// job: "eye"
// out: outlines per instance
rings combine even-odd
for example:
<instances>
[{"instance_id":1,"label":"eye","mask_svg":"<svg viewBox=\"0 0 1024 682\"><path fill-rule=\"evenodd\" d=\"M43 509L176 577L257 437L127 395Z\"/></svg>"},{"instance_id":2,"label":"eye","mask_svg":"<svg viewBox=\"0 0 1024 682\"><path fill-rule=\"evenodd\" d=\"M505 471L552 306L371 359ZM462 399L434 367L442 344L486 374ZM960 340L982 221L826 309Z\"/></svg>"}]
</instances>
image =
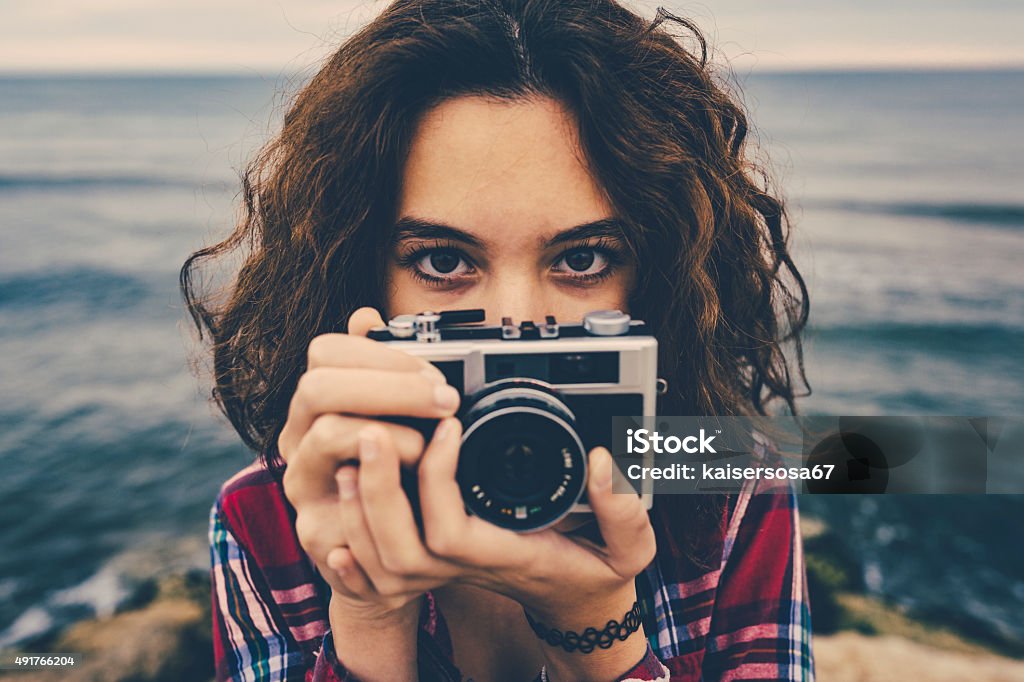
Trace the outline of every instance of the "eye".
<instances>
[{"instance_id":1,"label":"eye","mask_svg":"<svg viewBox=\"0 0 1024 682\"><path fill-rule=\"evenodd\" d=\"M457 250L446 248L437 248L421 252L413 263L414 268L422 275L430 279L441 280L455 278L472 272L472 268L466 260Z\"/></svg>"},{"instance_id":2,"label":"eye","mask_svg":"<svg viewBox=\"0 0 1024 682\"><path fill-rule=\"evenodd\" d=\"M554 267L555 271L567 274L576 277L587 277L601 274L610 266L609 258L599 250L594 248L578 248L566 252L556 263Z\"/></svg>"}]
</instances>

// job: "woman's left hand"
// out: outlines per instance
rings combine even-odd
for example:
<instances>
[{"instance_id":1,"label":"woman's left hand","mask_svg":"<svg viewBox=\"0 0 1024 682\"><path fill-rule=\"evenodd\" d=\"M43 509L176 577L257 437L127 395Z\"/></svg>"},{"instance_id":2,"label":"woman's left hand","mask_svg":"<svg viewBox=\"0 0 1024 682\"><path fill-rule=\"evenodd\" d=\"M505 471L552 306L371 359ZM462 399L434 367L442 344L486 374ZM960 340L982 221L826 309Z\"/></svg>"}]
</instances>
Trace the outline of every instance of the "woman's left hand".
<instances>
[{"instance_id":1,"label":"woman's left hand","mask_svg":"<svg viewBox=\"0 0 1024 682\"><path fill-rule=\"evenodd\" d=\"M518 533L498 527L466 512L455 476L461 438L461 423L453 417L441 421L419 464L419 491L426 547L431 554L463 566L459 580L510 596L547 623L572 627L573 614L591 613L585 624L599 626L611 618L620 619L634 600L633 579L653 560L656 550L655 534L641 499L635 494L612 494L612 455L604 448L596 448L589 453L587 493L604 545L549 528L535 533Z\"/></svg>"},{"instance_id":2,"label":"woman's left hand","mask_svg":"<svg viewBox=\"0 0 1024 682\"><path fill-rule=\"evenodd\" d=\"M361 500L349 502L356 509L363 506L369 529L364 544L371 546L362 557L355 547L335 549L331 564L351 567L350 575L370 578L366 583L410 582L438 585L451 581L463 582L503 594L519 602L539 618L556 615L561 623L582 607L597 614L598 621L621 617L633 599L623 600L624 591L632 592L633 578L653 560L656 550L655 534L640 498L633 494L612 494L611 481L613 462L606 448L596 448L589 453L587 495L604 545L580 535L568 535L553 528L531 533L518 533L497 526L466 512L456 475L462 426L457 418L441 419L418 464L419 493L423 532L418 532L406 503L393 497L404 494L398 486L398 464L390 437L371 426L361 435L376 440L383 455L380 462L364 463L357 482ZM387 568L387 575L364 575L368 558Z\"/></svg>"},{"instance_id":3,"label":"woman's left hand","mask_svg":"<svg viewBox=\"0 0 1024 682\"><path fill-rule=\"evenodd\" d=\"M653 560L656 550L655 534L639 496L611 493L612 461L607 449L597 448L589 453L588 499L604 544L549 528L538 532L520 534L467 514L456 477L462 429L458 418L442 419L418 463L419 496L423 527L420 533L399 483L399 461L388 433L376 426L365 427L359 437L376 442L377 456L361 462L357 483L344 502L349 518L365 518L364 532L353 535L352 546L333 550L327 559L329 567L346 570L345 583L356 594L433 589L450 582L472 585L511 597L547 626L581 633L588 627L599 628L611 619L621 620L637 599L633 579ZM543 647L549 679L617 679L643 657L647 644L642 630L620 645L585 656L564 652L556 647Z\"/></svg>"}]
</instances>

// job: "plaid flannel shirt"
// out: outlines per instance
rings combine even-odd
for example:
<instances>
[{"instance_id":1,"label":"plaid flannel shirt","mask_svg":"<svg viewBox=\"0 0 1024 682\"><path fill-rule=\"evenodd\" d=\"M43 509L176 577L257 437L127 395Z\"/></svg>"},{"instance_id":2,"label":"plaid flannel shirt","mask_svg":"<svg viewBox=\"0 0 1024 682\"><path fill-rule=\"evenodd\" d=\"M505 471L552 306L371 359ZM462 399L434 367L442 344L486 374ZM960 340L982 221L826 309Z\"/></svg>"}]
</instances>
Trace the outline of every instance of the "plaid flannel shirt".
<instances>
[{"instance_id":1,"label":"plaid flannel shirt","mask_svg":"<svg viewBox=\"0 0 1024 682\"><path fill-rule=\"evenodd\" d=\"M649 646L645 657L618 681L774 680L813 681L810 619L796 497L791 490L767 492L757 488L767 484L754 480L725 507L711 569L696 568L679 546L680 530L686 522L658 496L650 513L659 548L655 560L635 580ZM225 482L210 512L210 533L214 649L217 680L357 682L335 655L328 614L330 589L300 545L294 530L295 513L284 495L280 482L255 462ZM461 682L463 678L453 662L453 647L443 615L428 591L420 616L417 661L421 681Z\"/></svg>"}]
</instances>

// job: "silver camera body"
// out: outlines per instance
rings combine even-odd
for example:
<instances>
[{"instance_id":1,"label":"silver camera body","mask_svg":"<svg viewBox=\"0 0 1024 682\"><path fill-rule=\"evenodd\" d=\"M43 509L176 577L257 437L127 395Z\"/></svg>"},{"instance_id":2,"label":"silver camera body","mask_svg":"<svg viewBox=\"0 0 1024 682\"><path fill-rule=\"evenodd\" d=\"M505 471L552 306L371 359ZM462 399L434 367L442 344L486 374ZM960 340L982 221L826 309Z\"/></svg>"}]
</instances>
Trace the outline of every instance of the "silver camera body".
<instances>
[{"instance_id":1,"label":"silver camera body","mask_svg":"<svg viewBox=\"0 0 1024 682\"><path fill-rule=\"evenodd\" d=\"M654 416L658 388L657 343L644 324L619 311L594 311L578 323L560 324L550 315L541 323L504 319L501 325L485 326L483 310L402 315L371 331L368 336L431 362L463 396L457 415L464 424L457 478L468 511L502 527L525 533L547 528L571 513L592 511L586 499L588 452L601 445L612 451L612 416ZM639 494L648 510L652 505L651 482L645 481Z\"/></svg>"}]
</instances>

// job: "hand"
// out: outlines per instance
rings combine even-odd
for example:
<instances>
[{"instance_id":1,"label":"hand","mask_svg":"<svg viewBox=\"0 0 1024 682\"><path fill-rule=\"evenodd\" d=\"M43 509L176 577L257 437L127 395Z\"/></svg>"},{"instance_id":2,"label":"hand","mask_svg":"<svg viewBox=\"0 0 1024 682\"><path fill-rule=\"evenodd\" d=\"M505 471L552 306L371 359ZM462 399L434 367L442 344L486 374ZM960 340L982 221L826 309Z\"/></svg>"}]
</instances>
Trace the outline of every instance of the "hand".
<instances>
[{"instance_id":1,"label":"hand","mask_svg":"<svg viewBox=\"0 0 1024 682\"><path fill-rule=\"evenodd\" d=\"M611 483L613 463L609 451L597 447L589 453L588 497L603 543L549 529L534 533L518 534L466 513L455 477L462 427L457 419L442 420L419 465L420 498L426 544L431 554L463 567L459 579L509 596L552 625L572 628L580 624L570 622L582 606L596 613L596 620L583 625L599 625L609 618L620 618L633 602L631 598L621 611L602 612L601 608L617 609L624 603L624 595L632 592L633 579L653 560L656 552L655 534L641 499L633 494L612 494Z\"/></svg>"},{"instance_id":2,"label":"hand","mask_svg":"<svg viewBox=\"0 0 1024 682\"><path fill-rule=\"evenodd\" d=\"M339 603L353 610L363 610L368 603L385 615L398 610L423 593L448 582L462 572L458 565L431 554L424 546L408 499L401 485L399 453L388 430L372 424L359 432L359 470L347 465L337 472L339 515L347 546L333 548L326 557L327 566L336 574L343 587L334 594Z\"/></svg>"},{"instance_id":3,"label":"hand","mask_svg":"<svg viewBox=\"0 0 1024 682\"><path fill-rule=\"evenodd\" d=\"M455 476L462 427L456 418L441 419L418 467L423 529L422 537L400 484L400 461L394 443L387 431L371 425L360 433L360 466L358 472L343 469L339 474L339 498L350 547L332 550L327 560L354 598L386 603L385 617L370 620L376 641L406 634L393 649L401 653L414 648L413 613L400 605L411 596L451 581L470 583L512 597L549 626L579 631L623 616L636 598L632 579L654 558L654 535L641 501L636 496L611 494L611 457L602 447L590 452L588 494L604 543L568 536L552 529L530 534L517 534L466 514ZM594 679L618 677L640 659L647 645L642 631L619 645L584 657L546 646L542 651L552 679ZM366 629L351 621L352 604L342 605L343 617L335 617L336 591L332 606L332 628L352 638L369 636ZM406 672L411 669L407 657L404 662Z\"/></svg>"},{"instance_id":4,"label":"hand","mask_svg":"<svg viewBox=\"0 0 1024 682\"><path fill-rule=\"evenodd\" d=\"M656 553L656 537L641 499L633 494L612 494L613 461L605 448L596 448L589 453L587 492L602 543L577 535L566 535L553 528L522 535L466 514L455 478L462 429L457 419L442 420L419 466L420 498L427 546L433 555L463 566L458 580L510 596L547 626L581 633L588 627L600 628L610 619L620 620L637 599L634 578L651 563ZM643 627L622 643L583 656L545 645L541 648L550 680L618 679L642 658L647 646Z\"/></svg>"},{"instance_id":5,"label":"hand","mask_svg":"<svg viewBox=\"0 0 1024 682\"><path fill-rule=\"evenodd\" d=\"M652 561L656 549L654 535L642 503L635 495L611 494L611 456L601 447L589 454L588 495L604 544L550 530L521 535L466 514L455 478L462 429L457 419L442 419L425 454L421 435L410 428L351 415L400 415L438 417L454 414L454 406L432 404L440 374L424 361L357 336L382 321L375 311L363 308L351 317L349 333L320 336L310 345L310 367L297 390L278 446L289 465L285 475L285 490L298 514L296 525L302 543L334 591L338 603L371 616L395 612L424 591L456 579L513 597L552 626L566 626L564 619L584 605L598 612L598 620L622 616L619 606L634 577ZM424 528L421 536L399 482L399 465L414 465L421 456L419 482ZM359 457L360 470L338 464Z\"/></svg>"},{"instance_id":6,"label":"hand","mask_svg":"<svg viewBox=\"0 0 1024 682\"><path fill-rule=\"evenodd\" d=\"M405 496L397 486L400 463L414 466L424 450L423 437L414 429L373 419L381 414L437 418L453 415L458 403L458 393L445 383L443 375L428 362L365 338L366 331L383 322L374 309L362 308L350 318L348 334L327 334L314 338L309 347L307 371L301 377L290 404L287 421L278 440L279 451L287 464L283 481L285 493L296 511L296 531L300 542L334 592L332 603L372 620L404 607L432 583L399 581L389 569L392 555L379 552L372 538L379 535L384 547L389 548L389 519L411 513ZM362 459L360 485L367 503L366 512L355 494L355 466L342 464ZM359 437L370 425L369 438Z\"/></svg>"}]
</instances>

